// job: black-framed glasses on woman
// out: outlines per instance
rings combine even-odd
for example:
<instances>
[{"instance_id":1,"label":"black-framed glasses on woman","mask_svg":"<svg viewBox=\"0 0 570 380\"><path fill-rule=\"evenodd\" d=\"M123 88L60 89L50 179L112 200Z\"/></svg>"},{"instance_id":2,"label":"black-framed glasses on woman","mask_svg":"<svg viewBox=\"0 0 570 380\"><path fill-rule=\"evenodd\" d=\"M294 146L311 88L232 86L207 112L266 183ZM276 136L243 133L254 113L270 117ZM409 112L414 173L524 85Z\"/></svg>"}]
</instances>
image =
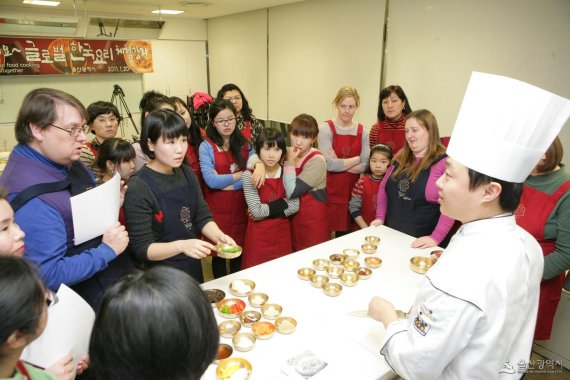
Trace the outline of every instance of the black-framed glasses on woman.
<instances>
[{"instance_id":1,"label":"black-framed glasses on woman","mask_svg":"<svg viewBox=\"0 0 570 380\"><path fill-rule=\"evenodd\" d=\"M223 119L214 120L214 123L219 126L227 125L231 124L236 121L236 118L234 117L229 117L231 118Z\"/></svg>"},{"instance_id":2,"label":"black-framed glasses on woman","mask_svg":"<svg viewBox=\"0 0 570 380\"><path fill-rule=\"evenodd\" d=\"M91 128L89 125L85 124L81 126L75 126L68 129L66 128L60 127L56 125L52 124L48 124L48 125L69 133L71 137L77 137L82 131L84 134L88 134L91 130Z\"/></svg>"}]
</instances>

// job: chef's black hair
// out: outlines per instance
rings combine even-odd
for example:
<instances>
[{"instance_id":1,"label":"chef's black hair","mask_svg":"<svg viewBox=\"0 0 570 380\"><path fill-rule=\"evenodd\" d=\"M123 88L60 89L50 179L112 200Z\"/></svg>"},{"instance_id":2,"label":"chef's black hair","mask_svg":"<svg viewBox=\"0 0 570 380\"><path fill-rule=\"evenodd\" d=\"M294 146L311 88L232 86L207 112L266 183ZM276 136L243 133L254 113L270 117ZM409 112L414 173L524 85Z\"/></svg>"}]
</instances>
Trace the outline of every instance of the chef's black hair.
<instances>
[{"instance_id":1,"label":"chef's black hair","mask_svg":"<svg viewBox=\"0 0 570 380\"><path fill-rule=\"evenodd\" d=\"M518 183L508 182L485 175L470 168L468 168L468 173L470 182L469 185L469 190L472 191L481 186L486 185L492 182L495 182L501 185L501 192L499 196L499 203L502 209L506 212L514 212L518 205L519 204L523 189L523 183Z\"/></svg>"}]
</instances>

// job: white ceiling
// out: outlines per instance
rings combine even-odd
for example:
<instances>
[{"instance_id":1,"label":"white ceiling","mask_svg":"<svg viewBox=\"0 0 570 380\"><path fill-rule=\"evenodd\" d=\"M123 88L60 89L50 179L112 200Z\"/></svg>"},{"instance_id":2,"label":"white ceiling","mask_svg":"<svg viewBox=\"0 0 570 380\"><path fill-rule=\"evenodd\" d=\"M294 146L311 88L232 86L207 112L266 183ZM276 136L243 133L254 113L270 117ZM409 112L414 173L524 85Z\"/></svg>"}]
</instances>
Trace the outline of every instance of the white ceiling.
<instances>
[{"instance_id":1,"label":"white ceiling","mask_svg":"<svg viewBox=\"0 0 570 380\"><path fill-rule=\"evenodd\" d=\"M0 23L3 17L15 15L70 16L75 16L81 18L100 17L151 20L167 20L171 18L184 18L205 19L298 2L305 0L58 0L62 2L58 7L39 6L23 4L21 0L0 0ZM184 13L176 16L151 14L152 10L160 9L184 10Z\"/></svg>"}]
</instances>

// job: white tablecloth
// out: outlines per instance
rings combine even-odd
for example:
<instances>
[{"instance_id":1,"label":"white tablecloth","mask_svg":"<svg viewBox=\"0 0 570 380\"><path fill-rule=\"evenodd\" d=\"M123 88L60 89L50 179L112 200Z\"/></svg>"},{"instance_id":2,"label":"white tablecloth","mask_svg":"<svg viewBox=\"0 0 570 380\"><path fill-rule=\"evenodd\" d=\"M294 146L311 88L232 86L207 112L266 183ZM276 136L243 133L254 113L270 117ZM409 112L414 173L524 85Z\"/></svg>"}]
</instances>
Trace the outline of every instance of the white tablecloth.
<instances>
[{"instance_id":1,"label":"white tablecloth","mask_svg":"<svg viewBox=\"0 0 570 380\"><path fill-rule=\"evenodd\" d=\"M395 375L379 353L384 331L382 324L366 317L348 316L347 311L367 309L370 299L377 294L392 302L396 309L408 311L413 304L418 283L422 276L411 271L408 260L414 256L428 256L434 248L422 250L412 249L410 245L414 238L381 225L367 228L267 263L203 284L204 289L218 288L226 292L226 298L235 298L229 291L229 284L236 279L250 279L256 283L255 292L263 292L269 295L268 303L279 303L283 308L282 316L292 316L299 322L296 331L290 335L276 334L268 340L258 340L252 351L240 352L234 350L233 357L243 357L253 365L251 380L292 379L282 372L288 359L308 350L327 362L327 366L309 380L338 379L356 379L360 380L389 378ZM329 297L320 289L312 287L309 282L298 279L297 270L303 267L312 267L312 261L317 258L326 258L347 248L360 248L366 235L377 235L382 239L377 252L371 255L361 253L359 260L364 267L364 257L377 256L383 260L381 268L373 269L372 277L361 281L354 287L343 286L343 292L337 297ZM216 365L212 364L203 377L204 380L216 379L215 372ZM221 338L221 342L231 344L231 338ZM218 322L225 320L215 311ZM250 332L250 328L242 327L241 331ZM253 309L244 297L248 309ZM331 282L341 282L331 278Z\"/></svg>"}]
</instances>

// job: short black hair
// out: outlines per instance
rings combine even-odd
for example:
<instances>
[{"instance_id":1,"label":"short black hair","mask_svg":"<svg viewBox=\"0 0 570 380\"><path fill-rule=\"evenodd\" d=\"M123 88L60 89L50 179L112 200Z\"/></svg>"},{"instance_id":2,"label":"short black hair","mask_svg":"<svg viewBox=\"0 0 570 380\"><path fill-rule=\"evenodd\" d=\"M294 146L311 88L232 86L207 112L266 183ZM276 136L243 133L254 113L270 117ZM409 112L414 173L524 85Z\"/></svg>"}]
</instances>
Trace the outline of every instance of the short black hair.
<instances>
[{"instance_id":1,"label":"short black hair","mask_svg":"<svg viewBox=\"0 0 570 380\"><path fill-rule=\"evenodd\" d=\"M165 104L171 106L175 111L175 105L173 101L167 96L159 92L155 91L148 91L143 94L143 96L139 104L139 108L141 112L141 128L144 123L144 121L146 114L162 108Z\"/></svg>"},{"instance_id":2,"label":"short black hair","mask_svg":"<svg viewBox=\"0 0 570 380\"><path fill-rule=\"evenodd\" d=\"M259 157L261 149L265 146L269 148L276 147L282 151L282 154L279 163L282 163L285 157L287 148L286 143L286 139L282 132L275 128L266 128L261 131L256 140L255 147L255 152Z\"/></svg>"},{"instance_id":3,"label":"short black hair","mask_svg":"<svg viewBox=\"0 0 570 380\"><path fill-rule=\"evenodd\" d=\"M500 184L502 189L499 198L499 203L502 209L506 212L514 212L519 204L523 189L523 183L517 183L509 182L494 178L478 172L468 167L469 185L469 190L472 191L481 186L486 185L492 182L496 182Z\"/></svg>"},{"instance_id":4,"label":"short black hair","mask_svg":"<svg viewBox=\"0 0 570 380\"><path fill-rule=\"evenodd\" d=\"M173 268L161 265L144 272L135 273L125 277L107 291L102 300L93 328L89 350L91 365L97 379L124 379L143 380L147 379L198 380L216 356L219 339L217 324L210 303L197 282L186 273Z\"/></svg>"},{"instance_id":5,"label":"short black hair","mask_svg":"<svg viewBox=\"0 0 570 380\"><path fill-rule=\"evenodd\" d=\"M246 98L244 94L240 88L236 85L232 83L229 83L222 86L222 87L218 92L216 98L219 99L223 99L225 93L234 90L238 91L242 99L242 109L240 112L243 117L244 121L252 121L252 111Z\"/></svg>"},{"instance_id":6,"label":"short black hair","mask_svg":"<svg viewBox=\"0 0 570 380\"><path fill-rule=\"evenodd\" d=\"M148 114L143 123L141 134L140 143L142 151L151 159L155 158L155 153L149 149L149 139L154 145L161 137L164 139L171 139L189 135L189 131L183 118L174 111L169 109L159 109Z\"/></svg>"},{"instance_id":7,"label":"short black hair","mask_svg":"<svg viewBox=\"0 0 570 380\"><path fill-rule=\"evenodd\" d=\"M126 140L114 138L104 140L100 145L95 161L93 165L98 168L104 173L107 169L106 162L109 161L116 165L136 159L136 152L130 143Z\"/></svg>"},{"instance_id":8,"label":"short black hair","mask_svg":"<svg viewBox=\"0 0 570 380\"><path fill-rule=\"evenodd\" d=\"M88 125L91 125L97 117L101 115L112 114L121 122L121 116L118 109L113 103L104 101L97 101L90 104L87 108L88 117L87 122Z\"/></svg>"},{"instance_id":9,"label":"short black hair","mask_svg":"<svg viewBox=\"0 0 570 380\"><path fill-rule=\"evenodd\" d=\"M34 335L37 331L45 305L45 300L44 289L39 278L31 264L26 260L20 257L10 256L0 256L0 344L4 344L11 334L18 331L24 334L30 334Z\"/></svg>"}]
</instances>

